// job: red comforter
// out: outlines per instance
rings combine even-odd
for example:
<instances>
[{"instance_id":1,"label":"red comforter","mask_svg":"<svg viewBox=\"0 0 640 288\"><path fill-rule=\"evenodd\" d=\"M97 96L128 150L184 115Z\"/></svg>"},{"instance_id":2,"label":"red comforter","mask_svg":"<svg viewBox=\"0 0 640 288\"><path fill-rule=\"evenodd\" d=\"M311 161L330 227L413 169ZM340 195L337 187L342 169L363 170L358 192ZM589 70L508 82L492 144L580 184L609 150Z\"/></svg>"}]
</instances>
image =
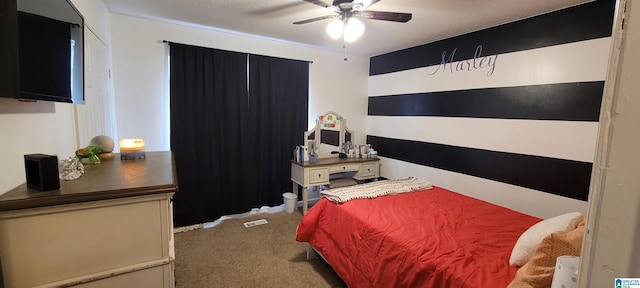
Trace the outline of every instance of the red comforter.
<instances>
[{"instance_id":1,"label":"red comforter","mask_svg":"<svg viewBox=\"0 0 640 288\"><path fill-rule=\"evenodd\" d=\"M486 287L495 288L506 287L514 277L517 268L509 266L508 262L512 248L520 235L529 227L541 219L437 187L432 189L368 199L353 200L343 204L335 204L323 198L311 208L298 225L296 241L308 242L319 251L336 272L351 288L360 287Z\"/></svg>"}]
</instances>

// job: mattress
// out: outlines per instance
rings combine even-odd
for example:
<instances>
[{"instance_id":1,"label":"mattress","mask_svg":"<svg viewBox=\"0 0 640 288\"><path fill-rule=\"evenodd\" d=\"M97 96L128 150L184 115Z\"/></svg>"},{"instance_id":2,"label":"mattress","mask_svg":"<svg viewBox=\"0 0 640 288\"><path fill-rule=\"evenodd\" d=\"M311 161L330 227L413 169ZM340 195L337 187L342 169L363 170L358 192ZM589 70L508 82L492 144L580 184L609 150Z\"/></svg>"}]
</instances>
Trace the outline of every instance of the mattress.
<instances>
[{"instance_id":1,"label":"mattress","mask_svg":"<svg viewBox=\"0 0 640 288\"><path fill-rule=\"evenodd\" d=\"M528 228L541 219L441 188L434 186L429 189L368 199L357 199L339 205L323 198L312 207L298 225L296 240L310 243L325 259L349 287L506 287L514 277L517 269L508 264L512 248L520 235Z\"/></svg>"}]
</instances>

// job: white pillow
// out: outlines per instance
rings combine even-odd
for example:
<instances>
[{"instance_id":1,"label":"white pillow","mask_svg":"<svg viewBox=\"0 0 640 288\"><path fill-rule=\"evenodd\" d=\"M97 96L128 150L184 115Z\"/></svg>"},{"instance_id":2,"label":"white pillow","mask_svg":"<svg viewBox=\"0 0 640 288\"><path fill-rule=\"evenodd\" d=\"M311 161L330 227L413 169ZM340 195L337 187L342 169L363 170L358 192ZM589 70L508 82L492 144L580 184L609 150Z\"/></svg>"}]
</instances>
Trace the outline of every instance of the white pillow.
<instances>
[{"instance_id":1,"label":"white pillow","mask_svg":"<svg viewBox=\"0 0 640 288\"><path fill-rule=\"evenodd\" d=\"M583 215L579 212L572 212L546 219L535 224L526 230L518 239L512 251L509 262L510 265L519 267L525 264L530 258L537 245L547 236L553 233L571 230L576 228L579 223L583 220Z\"/></svg>"}]
</instances>

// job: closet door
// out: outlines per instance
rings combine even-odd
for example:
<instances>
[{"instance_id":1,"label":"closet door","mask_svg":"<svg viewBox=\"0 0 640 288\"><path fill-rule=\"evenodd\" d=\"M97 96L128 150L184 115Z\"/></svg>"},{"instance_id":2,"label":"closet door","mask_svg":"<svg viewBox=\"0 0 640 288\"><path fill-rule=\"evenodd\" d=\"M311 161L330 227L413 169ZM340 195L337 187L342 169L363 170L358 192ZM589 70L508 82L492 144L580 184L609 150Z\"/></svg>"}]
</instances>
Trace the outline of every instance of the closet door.
<instances>
[{"instance_id":1,"label":"closet door","mask_svg":"<svg viewBox=\"0 0 640 288\"><path fill-rule=\"evenodd\" d=\"M94 136L101 135L107 135L116 141L116 136L115 108L112 90L109 59L108 48L90 29L85 28L85 104L81 105L74 105L76 128L75 139L77 148L86 147Z\"/></svg>"}]
</instances>

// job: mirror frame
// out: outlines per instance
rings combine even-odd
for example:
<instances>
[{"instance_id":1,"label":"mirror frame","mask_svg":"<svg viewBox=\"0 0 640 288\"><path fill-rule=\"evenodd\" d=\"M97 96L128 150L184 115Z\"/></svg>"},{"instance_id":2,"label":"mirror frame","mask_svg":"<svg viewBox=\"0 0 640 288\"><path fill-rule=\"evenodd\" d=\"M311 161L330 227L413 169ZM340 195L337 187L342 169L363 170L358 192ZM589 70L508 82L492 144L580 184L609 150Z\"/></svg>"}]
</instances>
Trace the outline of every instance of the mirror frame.
<instances>
[{"instance_id":1,"label":"mirror frame","mask_svg":"<svg viewBox=\"0 0 640 288\"><path fill-rule=\"evenodd\" d=\"M340 151L343 145L346 141L350 141L353 145L354 132L346 127L346 119L337 113L332 111L329 111L324 114L317 117L315 127L311 130L304 132L304 144L309 147L309 151L315 153L319 158L332 157L337 157L339 154L322 153L321 145L328 145L336 151Z\"/></svg>"}]
</instances>

